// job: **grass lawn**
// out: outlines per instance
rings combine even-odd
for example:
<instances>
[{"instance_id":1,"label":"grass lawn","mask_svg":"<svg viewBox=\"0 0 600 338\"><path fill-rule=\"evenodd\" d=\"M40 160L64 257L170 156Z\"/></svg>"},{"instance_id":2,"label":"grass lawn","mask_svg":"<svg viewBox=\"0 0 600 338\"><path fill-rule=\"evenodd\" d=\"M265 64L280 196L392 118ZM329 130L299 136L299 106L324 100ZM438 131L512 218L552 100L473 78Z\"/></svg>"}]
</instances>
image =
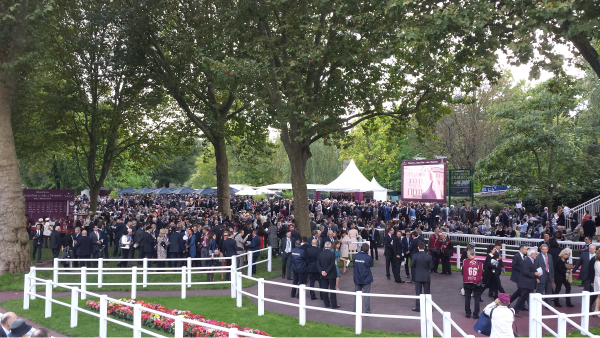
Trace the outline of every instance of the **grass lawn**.
<instances>
[{"instance_id":1,"label":"grass lawn","mask_svg":"<svg viewBox=\"0 0 600 338\"><path fill-rule=\"evenodd\" d=\"M6 273L0 276L0 291L22 291L24 286L24 275ZM273 258L272 265L272 272L267 272L267 262L257 265L257 274L252 277L271 279L281 275L281 257ZM148 283L156 283L181 282L181 275L158 275L148 275ZM118 282L127 283L131 283L131 275L103 275L103 283L114 283ZM130 286L110 286L104 285L101 289L95 286L88 285L87 291L130 291ZM148 285L145 289L138 285L138 290L179 290L182 288L178 285ZM231 287L227 284L217 284L215 285L193 285L187 290L204 289L226 289ZM58 281L64 283L80 281L80 275L60 275ZM52 279L52 271L36 271L37 278ZM193 282L199 281L204 282L207 278L205 274L196 274L191 276ZM88 273L87 278L87 283L93 283L97 282L97 274ZM242 286L247 287L253 286L256 282L244 278ZM214 273L215 281L221 281L221 273ZM116 263L108 263L104 267L116 267ZM138 271L138 282L142 282L142 275ZM65 289L56 288L54 292L65 291ZM72 271L80 271L77 267Z\"/></svg>"}]
</instances>

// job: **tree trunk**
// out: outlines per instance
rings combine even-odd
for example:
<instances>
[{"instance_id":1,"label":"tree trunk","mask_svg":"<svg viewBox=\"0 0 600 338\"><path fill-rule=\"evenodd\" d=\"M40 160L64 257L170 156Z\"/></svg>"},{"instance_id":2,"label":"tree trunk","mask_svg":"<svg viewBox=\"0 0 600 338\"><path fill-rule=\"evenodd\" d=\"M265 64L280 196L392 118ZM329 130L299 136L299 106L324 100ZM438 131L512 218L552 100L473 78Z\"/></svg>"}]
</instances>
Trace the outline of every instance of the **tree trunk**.
<instances>
[{"instance_id":1,"label":"tree trunk","mask_svg":"<svg viewBox=\"0 0 600 338\"><path fill-rule=\"evenodd\" d=\"M98 205L98 201L99 191L101 188L103 184L103 182L98 182L89 187L90 193L90 207L89 214L92 215L96 213Z\"/></svg>"},{"instance_id":2,"label":"tree trunk","mask_svg":"<svg viewBox=\"0 0 600 338\"><path fill-rule=\"evenodd\" d=\"M6 272L15 273L21 273L28 272L30 267L28 234L26 230L25 203L21 183L11 121L11 106L15 89L17 84L17 75L8 67L0 71L0 202L0 276Z\"/></svg>"},{"instance_id":3,"label":"tree trunk","mask_svg":"<svg viewBox=\"0 0 600 338\"><path fill-rule=\"evenodd\" d=\"M293 196L294 218L301 236L311 237L310 222L308 204L308 199L306 177L305 173L307 161L311 157L310 146L296 141L291 138L284 139L282 136L281 138L288 156L291 168L291 180L293 192Z\"/></svg>"},{"instance_id":4,"label":"tree trunk","mask_svg":"<svg viewBox=\"0 0 600 338\"><path fill-rule=\"evenodd\" d=\"M217 183L217 188L218 210L223 216L227 215L231 217L228 172L228 160L226 152L226 146L224 137L220 137L212 143L215 151Z\"/></svg>"}]
</instances>

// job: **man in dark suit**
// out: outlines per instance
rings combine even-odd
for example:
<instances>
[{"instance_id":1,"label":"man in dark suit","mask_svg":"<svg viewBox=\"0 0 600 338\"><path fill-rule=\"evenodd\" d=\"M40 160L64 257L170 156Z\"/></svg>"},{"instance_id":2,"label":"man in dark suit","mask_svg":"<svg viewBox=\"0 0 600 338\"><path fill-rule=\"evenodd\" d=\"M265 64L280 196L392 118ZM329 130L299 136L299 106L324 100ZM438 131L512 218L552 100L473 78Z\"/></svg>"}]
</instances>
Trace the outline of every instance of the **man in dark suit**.
<instances>
[{"instance_id":1,"label":"man in dark suit","mask_svg":"<svg viewBox=\"0 0 600 338\"><path fill-rule=\"evenodd\" d=\"M519 312L524 306L525 301L529 300L529 294L535 290L537 282L537 277L540 276L540 273L536 271L535 264L535 260L537 256L537 248L530 248L527 252L527 257L523 259L523 263L521 269L517 286L521 291L519 298L514 308L515 312L515 317L520 318Z\"/></svg>"},{"instance_id":2,"label":"man in dark suit","mask_svg":"<svg viewBox=\"0 0 600 338\"><path fill-rule=\"evenodd\" d=\"M412 240L410 244L409 245L408 251L411 259L411 272L413 276L411 277L413 277L409 283L414 283L414 271L412 268L412 257L419 252L418 244L422 242L420 240L418 237L418 232L413 230L412 235ZM425 244L424 242L421 243Z\"/></svg>"},{"instance_id":3,"label":"man in dark suit","mask_svg":"<svg viewBox=\"0 0 600 338\"><path fill-rule=\"evenodd\" d=\"M595 273L593 267L595 260L596 251L597 249L595 244L590 244L588 248L589 251L580 251L580 258L575 265L572 271L574 273L580 268L579 278L582 282L583 287L584 291L594 292L591 286L590 273L592 277ZM593 304L597 297L595 294L590 297L590 307L592 303Z\"/></svg>"},{"instance_id":4,"label":"man in dark suit","mask_svg":"<svg viewBox=\"0 0 600 338\"><path fill-rule=\"evenodd\" d=\"M311 246L307 248L306 253L306 262L307 268L306 270L308 275L309 283L309 287L314 287L315 281L319 281L319 287L321 287L320 278L320 273L317 267L317 260L318 256L321 251L320 246L319 248L317 239L312 239ZM311 299L312 300L316 299L316 293L312 290L310 291ZM321 294L321 300L323 299L322 292Z\"/></svg>"},{"instance_id":5,"label":"man in dark suit","mask_svg":"<svg viewBox=\"0 0 600 338\"><path fill-rule=\"evenodd\" d=\"M56 227L53 227L52 232L50 236L50 247L52 251L53 258L58 258L59 253L61 245L60 234L60 232L56 229L60 229L60 226Z\"/></svg>"},{"instance_id":6,"label":"man in dark suit","mask_svg":"<svg viewBox=\"0 0 600 338\"><path fill-rule=\"evenodd\" d=\"M142 255L141 259L142 258L150 258L148 259L154 258L154 249L156 242L154 238L151 233L152 233L152 227L147 225L146 230L146 231L143 236L140 245L140 252ZM151 266L152 262L148 262L148 266Z\"/></svg>"},{"instance_id":7,"label":"man in dark suit","mask_svg":"<svg viewBox=\"0 0 600 338\"><path fill-rule=\"evenodd\" d=\"M254 263L252 267L252 275L256 274L256 263L258 260L261 241L261 237L257 235L257 230L255 229L253 230L252 231L252 239L250 244L246 244L247 249L252 252L253 263Z\"/></svg>"},{"instance_id":8,"label":"man in dark suit","mask_svg":"<svg viewBox=\"0 0 600 338\"><path fill-rule=\"evenodd\" d=\"M286 272L287 274L287 279L292 281L291 275L291 271L290 267L291 261L291 257L292 250L295 246L295 242L291 235L291 230L287 230L285 237L282 238L280 246L280 251L282 259L282 278L286 278Z\"/></svg>"},{"instance_id":9,"label":"man in dark suit","mask_svg":"<svg viewBox=\"0 0 600 338\"><path fill-rule=\"evenodd\" d=\"M82 259L90 259L93 248L93 243L91 239L87 235L87 231L83 230L81 234L77 239L77 243L74 245L73 250L78 257ZM91 262L89 261L84 262L89 269L91 266ZM80 267L83 267L84 263L82 260Z\"/></svg>"},{"instance_id":10,"label":"man in dark suit","mask_svg":"<svg viewBox=\"0 0 600 338\"><path fill-rule=\"evenodd\" d=\"M335 290L335 279L337 278L335 256L334 252L331 251L331 242L326 242L324 246L324 250L320 252L317 258L317 268L321 275L321 288L326 289ZM334 309L340 307L337 303L337 298L335 293L322 292L322 297L325 307L330 307Z\"/></svg>"},{"instance_id":11,"label":"man in dark suit","mask_svg":"<svg viewBox=\"0 0 600 338\"><path fill-rule=\"evenodd\" d=\"M385 235L384 242L384 254L386 261L386 275L387 279L391 279L390 270L390 266L392 265L392 261L394 256L394 248L393 246L395 241L397 241L393 228L390 228L388 233L389 234Z\"/></svg>"},{"instance_id":12,"label":"man in dark suit","mask_svg":"<svg viewBox=\"0 0 600 338\"><path fill-rule=\"evenodd\" d=\"M93 227L93 231L89 234L89 237L92 242L92 256L95 260L96 259L102 258L102 240L101 236L99 232L98 225L94 225ZM94 266L98 268L98 263L94 261Z\"/></svg>"},{"instance_id":13,"label":"man in dark suit","mask_svg":"<svg viewBox=\"0 0 600 338\"><path fill-rule=\"evenodd\" d=\"M223 234L223 249L224 257L232 257L236 255L237 255L238 247L235 240L234 239L229 237L229 234L226 230ZM230 281L230 272L226 272L226 280ZM227 265L231 265L233 259L228 259L227 261Z\"/></svg>"},{"instance_id":14,"label":"man in dark suit","mask_svg":"<svg viewBox=\"0 0 600 338\"><path fill-rule=\"evenodd\" d=\"M404 247L402 243L402 234L400 230L396 232L397 235L395 241L394 239L393 248L394 253L393 260L393 269L394 279L396 283L405 283L400 276L401 264L403 260L404 254Z\"/></svg>"},{"instance_id":15,"label":"man in dark suit","mask_svg":"<svg viewBox=\"0 0 600 338\"><path fill-rule=\"evenodd\" d=\"M380 237L380 233L379 232L374 225L369 230L368 239L370 242L370 254L372 259L378 260L378 245ZM373 253L374 251L375 255L374 257Z\"/></svg>"},{"instance_id":16,"label":"man in dark suit","mask_svg":"<svg viewBox=\"0 0 600 338\"><path fill-rule=\"evenodd\" d=\"M410 246L412 243L413 239L410 234L410 230L407 229L405 232L405 236L403 237L402 238L402 242L404 253L404 257L405 269L406 277L407 279L411 277L409 267L410 267L409 262L410 254L409 250Z\"/></svg>"},{"instance_id":17,"label":"man in dark suit","mask_svg":"<svg viewBox=\"0 0 600 338\"><path fill-rule=\"evenodd\" d=\"M179 233L177 227L169 236L169 257L170 259L168 263L169 267L181 267L181 261L177 260L182 257L183 248L186 247L181 234Z\"/></svg>"},{"instance_id":18,"label":"man in dark suit","mask_svg":"<svg viewBox=\"0 0 600 338\"><path fill-rule=\"evenodd\" d=\"M317 245L320 249L321 247L321 245L320 244L322 239L320 235L320 231L318 230L313 230L312 232L312 236L308 238L308 243L311 244L313 239L316 240L317 240Z\"/></svg>"},{"instance_id":19,"label":"man in dark suit","mask_svg":"<svg viewBox=\"0 0 600 338\"><path fill-rule=\"evenodd\" d=\"M36 230L32 233L33 245L33 257L35 260L36 251L38 254L38 263L41 262L42 244L43 244L42 239L43 241L43 232L41 229L41 224L39 223L37 224L36 225Z\"/></svg>"},{"instance_id":20,"label":"man in dark suit","mask_svg":"<svg viewBox=\"0 0 600 338\"><path fill-rule=\"evenodd\" d=\"M525 256L526 258L528 247L524 244L520 244L519 252L514 255L511 263L512 271L511 275L510 280L518 285L519 278L521 271ZM518 287L517 290L511 295L510 300L511 303L515 301L519 296L521 291Z\"/></svg>"},{"instance_id":21,"label":"man in dark suit","mask_svg":"<svg viewBox=\"0 0 600 338\"><path fill-rule=\"evenodd\" d=\"M127 232L124 232L125 226L123 223L121 218L117 218L116 222L115 227L113 231L115 235L115 244L113 252L113 257L116 257L118 253L119 247L119 240L120 240L122 236L127 234Z\"/></svg>"},{"instance_id":22,"label":"man in dark suit","mask_svg":"<svg viewBox=\"0 0 600 338\"><path fill-rule=\"evenodd\" d=\"M297 240L295 242L295 246L292 250L290 257L291 262L290 267L294 274L293 281L294 285L306 284L306 252L300 248L301 241ZM298 297L299 299L299 292L296 288L292 288L291 293L291 298ZM295 292L298 291L298 293Z\"/></svg>"},{"instance_id":23,"label":"man in dark suit","mask_svg":"<svg viewBox=\"0 0 600 338\"><path fill-rule=\"evenodd\" d=\"M413 280L415 284L415 292L418 297L422 292L425 294L430 294L430 272L433 268L433 262L432 258L429 254L425 253L425 242L418 242L418 252L411 255L411 267L413 270ZM420 312L420 301L418 298L416 301L416 307L411 310L416 312Z\"/></svg>"},{"instance_id":24,"label":"man in dark suit","mask_svg":"<svg viewBox=\"0 0 600 338\"><path fill-rule=\"evenodd\" d=\"M540 246L541 254L537 255L535 269L541 268L543 272L538 278L538 283L536 292L542 294L544 293L548 295L553 293L552 288L552 283L554 279L554 273L553 258L548 252L549 247L544 244ZM550 299L545 299L546 303L550 303Z\"/></svg>"},{"instance_id":25,"label":"man in dark suit","mask_svg":"<svg viewBox=\"0 0 600 338\"><path fill-rule=\"evenodd\" d=\"M13 312L7 312L2 315L0 323L1 323L0 336L1 337L8 337L8 336L10 332L10 324L17 319L18 319L17 315Z\"/></svg>"}]
</instances>

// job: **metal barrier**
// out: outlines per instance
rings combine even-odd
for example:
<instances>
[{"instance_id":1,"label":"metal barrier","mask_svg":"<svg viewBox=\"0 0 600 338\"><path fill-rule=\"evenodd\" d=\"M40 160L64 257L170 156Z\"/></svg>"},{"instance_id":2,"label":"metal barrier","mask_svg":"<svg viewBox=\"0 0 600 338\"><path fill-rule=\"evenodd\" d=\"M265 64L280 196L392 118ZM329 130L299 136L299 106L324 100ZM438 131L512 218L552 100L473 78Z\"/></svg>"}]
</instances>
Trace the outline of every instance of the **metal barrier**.
<instances>
[{"instance_id":1,"label":"metal barrier","mask_svg":"<svg viewBox=\"0 0 600 338\"><path fill-rule=\"evenodd\" d=\"M544 295L537 293L531 293L529 301L529 337L542 337L542 328L546 329L552 335L559 338L566 338L567 334L567 322L580 330L581 335L585 335L591 337L599 337L589 332L589 317L592 315L599 315L600 311L594 312L589 311L591 295L600 295L600 291L591 293L586 290L578 294L558 294ZM582 297L582 308L581 313L571 314L562 313L544 301L547 298L572 298L575 297ZM544 319L557 319L558 323L556 332L543 322ZM543 315L542 311L544 307L554 313L554 315ZM575 323L571 318L580 316L581 320L580 324Z\"/></svg>"}]
</instances>

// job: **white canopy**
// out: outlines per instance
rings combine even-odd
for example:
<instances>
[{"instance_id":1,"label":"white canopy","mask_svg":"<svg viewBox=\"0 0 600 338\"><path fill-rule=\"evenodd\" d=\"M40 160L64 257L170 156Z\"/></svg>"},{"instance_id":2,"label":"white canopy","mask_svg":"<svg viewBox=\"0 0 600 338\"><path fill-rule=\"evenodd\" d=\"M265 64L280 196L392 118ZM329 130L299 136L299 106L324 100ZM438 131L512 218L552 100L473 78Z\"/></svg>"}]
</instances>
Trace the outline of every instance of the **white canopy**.
<instances>
[{"instance_id":1,"label":"white canopy","mask_svg":"<svg viewBox=\"0 0 600 338\"><path fill-rule=\"evenodd\" d=\"M262 188L266 188L272 190L292 190L292 184L290 183L276 183L274 184L267 185L260 187ZM325 186L326 185L320 184L307 184L307 189L310 190L319 190L319 192L321 188Z\"/></svg>"},{"instance_id":2,"label":"white canopy","mask_svg":"<svg viewBox=\"0 0 600 338\"><path fill-rule=\"evenodd\" d=\"M257 193L260 194L268 194L272 195L276 194L276 192L268 189L264 187L258 187L260 188L256 189Z\"/></svg>"},{"instance_id":3,"label":"white canopy","mask_svg":"<svg viewBox=\"0 0 600 338\"><path fill-rule=\"evenodd\" d=\"M380 186L374 186L359 170L352 159L348 166L340 176L327 185L317 190L320 191L328 191L351 192L367 192L371 191L375 192L380 191L387 192L387 189Z\"/></svg>"},{"instance_id":4,"label":"white canopy","mask_svg":"<svg viewBox=\"0 0 600 338\"><path fill-rule=\"evenodd\" d=\"M385 188L378 183L374 177L373 177L371 181L371 184L374 189L382 189L380 190L374 190L373 197L374 200L379 201L383 201L387 200L387 193L388 189Z\"/></svg>"},{"instance_id":5,"label":"white canopy","mask_svg":"<svg viewBox=\"0 0 600 338\"><path fill-rule=\"evenodd\" d=\"M251 188L247 188L242 190L241 190L235 193L235 195L240 196L254 196L259 194L260 193Z\"/></svg>"}]
</instances>

